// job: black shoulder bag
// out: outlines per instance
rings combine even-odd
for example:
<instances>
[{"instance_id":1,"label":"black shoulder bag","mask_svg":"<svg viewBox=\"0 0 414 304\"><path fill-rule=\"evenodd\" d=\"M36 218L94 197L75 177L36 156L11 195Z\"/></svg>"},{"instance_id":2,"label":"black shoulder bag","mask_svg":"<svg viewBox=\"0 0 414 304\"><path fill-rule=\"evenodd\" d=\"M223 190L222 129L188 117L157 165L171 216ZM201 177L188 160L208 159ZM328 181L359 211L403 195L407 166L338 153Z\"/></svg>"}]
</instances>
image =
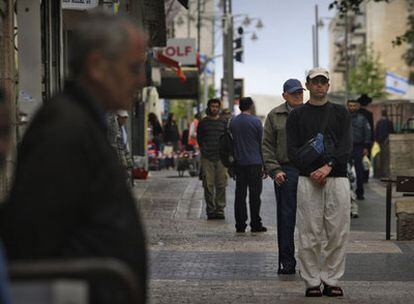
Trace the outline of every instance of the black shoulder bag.
<instances>
[{"instance_id":1,"label":"black shoulder bag","mask_svg":"<svg viewBox=\"0 0 414 304\"><path fill-rule=\"evenodd\" d=\"M312 138L302 146L298 149L297 156L301 164L305 168L311 168L314 163L324 154L326 149L325 144L325 130L326 130L330 120L330 116L332 112L332 105L328 104L328 108L325 115L321 125L321 130Z\"/></svg>"}]
</instances>

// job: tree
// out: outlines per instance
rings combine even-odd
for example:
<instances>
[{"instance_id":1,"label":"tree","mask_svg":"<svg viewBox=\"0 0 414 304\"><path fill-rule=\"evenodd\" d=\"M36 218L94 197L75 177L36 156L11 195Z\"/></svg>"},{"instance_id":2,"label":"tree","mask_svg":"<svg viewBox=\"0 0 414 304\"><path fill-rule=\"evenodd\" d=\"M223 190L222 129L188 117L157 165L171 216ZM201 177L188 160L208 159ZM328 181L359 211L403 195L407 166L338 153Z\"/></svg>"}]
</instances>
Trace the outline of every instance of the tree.
<instances>
[{"instance_id":1,"label":"tree","mask_svg":"<svg viewBox=\"0 0 414 304\"><path fill-rule=\"evenodd\" d=\"M405 43L409 45L403 56L403 58L408 66L414 66L414 16L411 11L407 19L407 28L406 32L396 37L391 43L395 46L399 46ZM365 0L336 0L331 2L328 9L336 9L342 18L347 12L351 11L355 13L360 13L360 4ZM374 0L374 2L384 2L388 3L390 0ZM410 76L411 82L414 78L414 74ZM407 2L414 2L411 0L407 0Z\"/></svg>"},{"instance_id":2,"label":"tree","mask_svg":"<svg viewBox=\"0 0 414 304\"><path fill-rule=\"evenodd\" d=\"M336 0L332 2L331 2L329 6L329 10L330 9L336 8L339 13L342 18L347 12L352 11L356 13L360 13L360 6L364 0ZM389 0L374 0L374 2L389 2Z\"/></svg>"},{"instance_id":3,"label":"tree","mask_svg":"<svg viewBox=\"0 0 414 304\"><path fill-rule=\"evenodd\" d=\"M349 89L352 94L357 95L363 94L367 94L373 98L381 98L386 96L386 93L384 89L385 83L385 70L381 64L379 60L379 56L375 54L371 47L367 50L363 50L360 55L357 62L356 66L351 68L349 74Z\"/></svg>"}]
</instances>

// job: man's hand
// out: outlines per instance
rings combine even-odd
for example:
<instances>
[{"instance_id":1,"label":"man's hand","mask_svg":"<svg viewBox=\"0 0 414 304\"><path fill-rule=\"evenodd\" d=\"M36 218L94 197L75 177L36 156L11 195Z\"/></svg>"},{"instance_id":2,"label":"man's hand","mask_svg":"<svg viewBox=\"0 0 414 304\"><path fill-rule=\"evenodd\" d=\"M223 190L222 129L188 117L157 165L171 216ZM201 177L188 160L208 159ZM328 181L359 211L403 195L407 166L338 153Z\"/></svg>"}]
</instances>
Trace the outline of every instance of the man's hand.
<instances>
[{"instance_id":1,"label":"man's hand","mask_svg":"<svg viewBox=\"0 0 414 304\"><path fill-rule=\"evenodd\" d=\"M364 148L363 152L363 156L367 156L369 153L367 148Z\"/></svg>"},{"instance_id":2,"label":"man's hand","mask_svg":"<svg viewBox=\"0 0 414 304\"><path fill-rule=\"evenodd\" d=\"M326 179L330 172L331 172L332 168L326 164L324 166L316 170L310 174L311 179L316 183L322 186L324 186L326 183Z\"/></svg>"},{"instance_id":3,"label":"man's hand","mask_svg":"<svg viewBox=\"0 0 414 304\"><path fill-rule=\"evenodd\" d=\"M268 176L267 172L264 170L262 170L262 178L263 180L267 178Z\"/></svg>"},{"instance_id":4,"label":"man's hand","mask_svg":"<svg viewBox=\"0 0 414 304\"><path fill-rule=\"evenodd\" d=\"M274 180L278 186L282 185L286 180L286 173L282 172L281 172L277 174L276 175L274 179Z\"/></svg>"}]
</instances>

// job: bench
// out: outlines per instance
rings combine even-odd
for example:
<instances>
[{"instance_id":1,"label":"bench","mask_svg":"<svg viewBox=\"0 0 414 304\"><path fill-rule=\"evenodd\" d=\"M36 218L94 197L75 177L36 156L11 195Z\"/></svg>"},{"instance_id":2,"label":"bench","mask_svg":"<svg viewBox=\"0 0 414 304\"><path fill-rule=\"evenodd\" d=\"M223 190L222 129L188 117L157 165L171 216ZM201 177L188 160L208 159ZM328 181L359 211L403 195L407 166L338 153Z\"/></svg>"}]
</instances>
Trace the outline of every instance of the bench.
<instances>
[{"instance_id":1,"label":"bench","mask_svg":"<svg viewBox=\"0 0 414 304\"><path fill-rule=\"evenodd\" d=\"M397 219L397 240L407 240L407 238L414 239L414 198L412 199L404 199L396 200L395 204L395 208ZM386 188L386 240L390 240L391 234L391 216L392 194L392 188L393 184L396 184L396 192L403 193L404 197L410 196L414 196L414 176L397 176L396 180L389 178L380 180L387 183Z\"/></svg>"}]
</instances>

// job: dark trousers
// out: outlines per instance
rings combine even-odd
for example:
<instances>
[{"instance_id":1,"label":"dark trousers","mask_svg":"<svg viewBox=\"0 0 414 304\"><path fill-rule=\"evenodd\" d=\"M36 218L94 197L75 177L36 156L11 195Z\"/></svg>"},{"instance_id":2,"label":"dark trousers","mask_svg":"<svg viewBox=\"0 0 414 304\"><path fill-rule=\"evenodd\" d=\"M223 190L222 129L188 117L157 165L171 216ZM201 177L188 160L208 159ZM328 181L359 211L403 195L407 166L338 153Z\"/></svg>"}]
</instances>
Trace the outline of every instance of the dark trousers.
<instances>
[{"instance_id":1,"label":"dark trousers","mask_svg":"<svg viewBox=\"0 0 414 304\"><path fill-rule=\"evenodd\" d=\"M357 184L356 194L358 198L363 197L364 195L364 190L363 186L364 180L364 170L362 161L363 157L363 155L364 145L354 144L352 154L352 159L355 167Z\"/></svg>"},{"instance_id":2,"label":"dark trousers","mask_svg":"<svg viewBox=\"0 0 414 304\"><path fill-rule=\"evenodd\" d=\"M287 179L283 184L279 186L275 183L274 183L277 207L277 230L279 253L279 268L294 268L296 265L294 239L294 233L296 221L297 199L297 190L299 171L293 166L285 165L287 166L282 166L282 170L286 173Z\"/></svg>"},{"instance_id":3,"label":"dark trousers","mask_svg":"<svg viewBox=\"0 0 414 304\"><path fill-rule=\"evenodd\" d=\"M261 218L259 214L260 212L261 200L260 198L262 190L262 165L251 165L243 166L237 165L235 170L236 178L235 203L235 211L236 229L246 229L247 214L246 201L247 193L247 189L249 189L249 201L251 221L249 225L253 228L258 228L262 227Z\"/></svg>"}]
</instances>

